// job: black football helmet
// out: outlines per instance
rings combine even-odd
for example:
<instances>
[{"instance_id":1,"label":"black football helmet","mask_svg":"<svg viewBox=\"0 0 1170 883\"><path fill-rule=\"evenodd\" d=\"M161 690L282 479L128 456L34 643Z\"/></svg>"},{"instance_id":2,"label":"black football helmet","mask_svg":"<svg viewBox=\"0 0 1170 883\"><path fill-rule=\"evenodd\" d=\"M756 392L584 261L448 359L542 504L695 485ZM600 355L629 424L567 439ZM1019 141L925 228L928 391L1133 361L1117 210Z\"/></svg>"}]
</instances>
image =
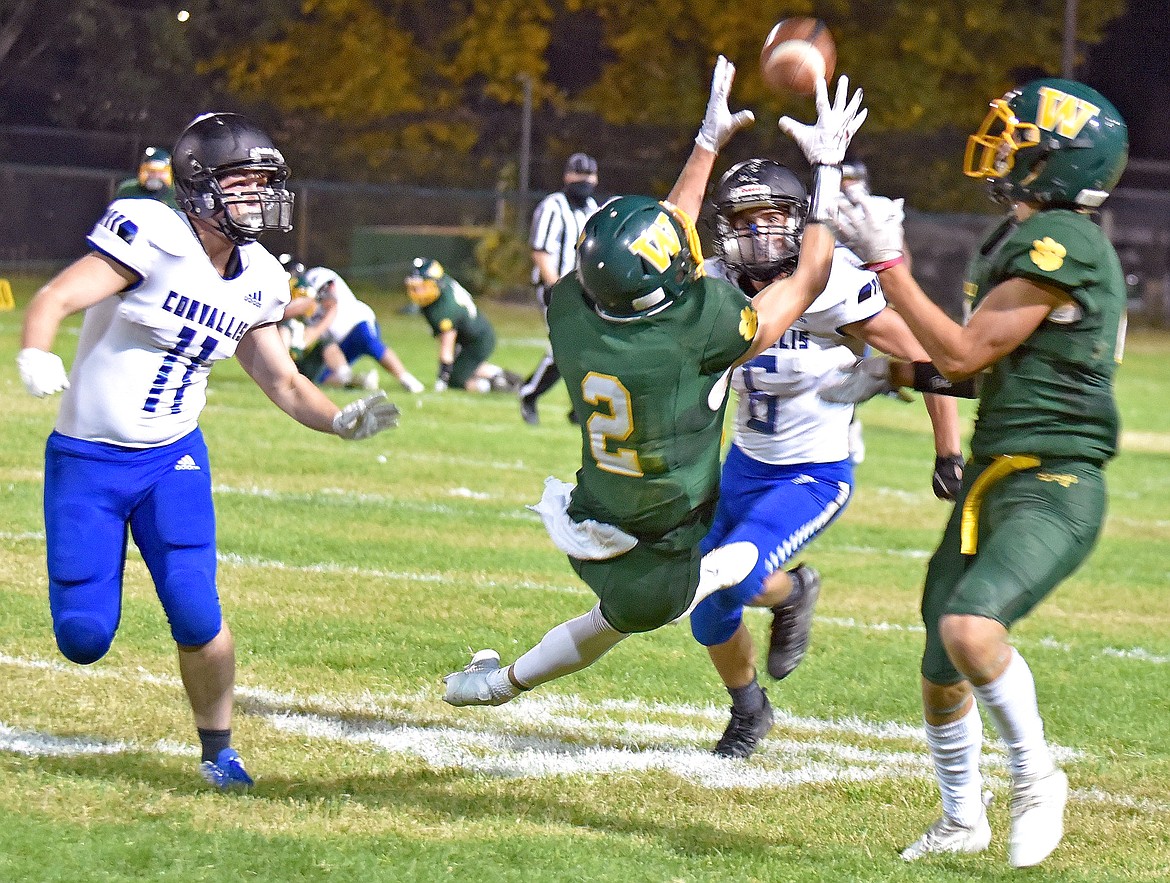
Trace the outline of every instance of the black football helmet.
<instances>
[{"instance_id":1,"label":"black football helmet","mask_svg":"<svg viewBox=\"0 0 1170 883\"><path fill-rule=\"evenodd\" d=\"M716 225L715 251L728 266L756 281L767 281L792 272L796 266L808 208L808 195L805 186L791 170L777 162L766 159L750 159L734 166L723 175L715 190ZM739 213L769 208L783 215L783 219L776 223L759 224L735 218Z\"/></svg>"},{"instance_id":2,"label":"black football helmet","mask_svg":"<svg viewBox=\"0 0 1170 883\"><path fill-rule=\"evenodd\" d=\"M229 239L238 245L256 240L265 230L291 231L292 227L293 194L285 187L290 171L282 155L265 132L242 116L231 113L209 113L196 118L185 129L176 143L172 158L177 200L181 209L190 215L214 222ZM220 180L228 174L262 173L265 177L265 184L246 190L224 190Z\"/></svg>"}]
</instances>

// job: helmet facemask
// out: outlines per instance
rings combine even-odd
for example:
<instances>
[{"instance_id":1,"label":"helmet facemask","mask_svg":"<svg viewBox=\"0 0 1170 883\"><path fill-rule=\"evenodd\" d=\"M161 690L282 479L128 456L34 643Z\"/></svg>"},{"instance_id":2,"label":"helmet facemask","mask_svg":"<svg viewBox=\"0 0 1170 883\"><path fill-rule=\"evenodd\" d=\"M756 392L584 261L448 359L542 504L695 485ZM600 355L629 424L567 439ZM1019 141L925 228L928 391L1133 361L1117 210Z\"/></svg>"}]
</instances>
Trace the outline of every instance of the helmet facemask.
<instances>
[{"instance_id":1,"label":"helmet facemask","mask_svg":"<svg viewBox=\"0 0 1170 883\"><path fill-rule=\"evenodd\" d=\"M790 201L772 200L770 205L738 211L728 219L721 214L716 217L716 250L726 263L756 281L768 281L791 273L797 264L805 220L804 205Z\"/></svg>"},{"instance_id":2,"label":"helmet facemask","mask_svg":"<svg viewBox=\"0 0 1170 883\"><path fill-rule=\"evenodd\" d=\"M204 203L210 210L207 215L229 239L239 245L254 241L265 231L289 232L292 228L293 194L286 189L287 168L268 166L246 166L219 172L219 176L209 176L203 184ZM222 181L231 177L259 173L266 178L261 186L252 185L242 188L231 186L225 188Z\"/></svg>"},{"instance_id":3,"label":"helmet facemask","mask_svg":"<svg viewBox=\"0 0 1170 883\"><path fill-rule=\"evenodd\" d=\"M745 160L728 170L717 185L713 200L716 209L714 246L717 253L729 267L755 281L766 282L791 273L796 266L808 208L807 191L798 177L788 168L772 160L758 159Z\"/></svg>"}]
</instances>

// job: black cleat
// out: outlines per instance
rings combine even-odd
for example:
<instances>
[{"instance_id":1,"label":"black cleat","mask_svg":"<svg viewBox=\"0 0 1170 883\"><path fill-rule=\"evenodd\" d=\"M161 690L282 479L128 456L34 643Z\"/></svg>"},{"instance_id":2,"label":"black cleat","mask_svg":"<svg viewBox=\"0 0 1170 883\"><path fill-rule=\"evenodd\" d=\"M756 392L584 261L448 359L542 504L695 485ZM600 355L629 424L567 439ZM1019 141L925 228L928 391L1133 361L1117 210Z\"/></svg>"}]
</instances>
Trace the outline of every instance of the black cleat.
<instances>
[{"instance_id":1,"label":"black cleat","mask_svg":"<svg viewBox=\"0 0 1170 883\"><path fill-rule=\"evenodd\" d=\"M773 710L764 691L762 708L754 714L739 713L733 706L731 710L731 719L725 731L712 752L715 755L728 758L746 759L755 752L759 743L770 731L774 722Z\"/></svg>"},{"instance_id":2,"label":"black cleat","mask_svg":"<svg viewBox=\"0 0 1170 883\"><path fill-rule=\"evenodd\" d=\"M580 421L574 409L570 409L567 413L567 420L571 425L578 426L580 425Z\"/></svg>"},{"instance_id":3,"label":"black cleat","mask_svg":"<svg viewBox=\"0 0 1170 883\"><path fill-rule=\"evenodd\" d=\"M813 612L819 593L821 579L816 570L803 563L787 572L794 583L794 589L799 589L799 598L794 604L783 602L772 608L773 616L767 666L769 674L776 679L783 679L794 671L804 657L808 648L812 624Z\"/></svg>"},{"instance_id":4,"label":"black cleat","mask_svg":"<svg viewBox=\"0 0 1170 883\"><path fill-rule=\"evenodd\" d=\"M535 398L521 396L519 400L520 404L520 412L524 422L530 425L539 425L539 419Z\"/></svg>"}]
</instances>

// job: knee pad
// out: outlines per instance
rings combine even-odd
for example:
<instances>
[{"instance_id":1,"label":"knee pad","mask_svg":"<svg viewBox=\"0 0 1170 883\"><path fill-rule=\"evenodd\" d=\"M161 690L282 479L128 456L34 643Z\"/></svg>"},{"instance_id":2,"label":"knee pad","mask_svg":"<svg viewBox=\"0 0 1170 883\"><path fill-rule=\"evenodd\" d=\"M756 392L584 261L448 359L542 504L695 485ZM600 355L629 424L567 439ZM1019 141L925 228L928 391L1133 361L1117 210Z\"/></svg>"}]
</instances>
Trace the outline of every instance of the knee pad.
<instances>
[{"instance_id":1,"label":"knee pad","mask_svg":"<svg viewBox=\"0 0 1170 883\"><path fill-rule=\"evenodd\" d=\"M218 596L207 575L201 571L178 569L168 575L165 597L170 600L163 604L171 627L172 637L178 645L193 647L204 645L216 637L222 627L222 616Z\"/></svg>"},{"instance_id":2,"label":"knee pad","mask_svg":"<svg viewBox=\"0 0 1170 883\"><path fill-rule=\"evenodd\" d=\"M738 628L742 619L743 607L733 600L724 597L726 593L719 592L703 600L692 612L690 616L691 632L696 641L702 645L708 647L721 644L729 640ZM723 602L731 600L730 604Z\"/></svg>"},{"instance_id":3,"label":"knee pad","mask_svg":"<svg viewBox=\"0 0 1170 883\"><path fill-rule=\"evenodd\" d=\"M113 640L113 632L94 617L83 614L76 614L64 617L54 623L54 632L59 651L72 662L84 665L92 664L101 658L108 652Z\"/></svg>"}]
</instances>

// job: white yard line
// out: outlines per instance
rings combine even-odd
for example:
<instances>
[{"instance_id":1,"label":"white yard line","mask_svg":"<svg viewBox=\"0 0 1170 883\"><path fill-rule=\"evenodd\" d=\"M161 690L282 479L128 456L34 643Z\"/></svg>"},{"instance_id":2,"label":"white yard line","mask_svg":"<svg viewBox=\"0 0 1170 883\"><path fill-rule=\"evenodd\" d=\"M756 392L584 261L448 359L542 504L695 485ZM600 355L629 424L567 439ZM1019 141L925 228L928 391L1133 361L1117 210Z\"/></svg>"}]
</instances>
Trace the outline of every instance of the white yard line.
<instances>
[{"instance_id":1,"label":"white yard line","mask_svg":"<svg viewBox=\"0 0 1170 883\"><path fill-rule=\"evenodd\" d=\"M320 574L350 575L365 578L421 583L448 583L486 588L511 588L553 592L592 598L592 593L583 586L567 586L524 580L498 580L462 573L429 572L409 570L393 571L324 562L309 564L298 564L220 551L217 557L221 564L255 569ZM823 626L872 632L885 632L921 634L925 629L919 623L864 622L851 617L816 616L815 621ZM1170 664L1170 656L1154 653L1140 647L1125 648L1103 647L1099 651L1084 654L1087 659L1118 659L1156 665ZM1032 645L1071 654L1078 651L1070 645L1047 637L1016 642L1024 646ZM0 531L0 541L44 541L43 532L10 533ZM750 615L765 615L768 611L761 608L746 608Z\"/></svg>"},{"instance_id":2,"label":"white yard line","mask_svg":"<svg viewBox=\"0 0 1170 883\"><path fill-rule=\"evenodd\" d=\"M726 712L711 706L623 701L586 702L579 697L531 696L485 712L454 712L439 704L438 691L403 694L364 693L357 696L302 695L243 685L235 690L242 711L261 717L280 732L377 748L391 753L419 758L435 768L459 768L491 776L530 777L653 770L667 771L696 784L714 789L784 787L817 782L929 777L930 769L920 728L898 723L808 718L778 710L778 738L769 739L751 763L729 763L706 752L722 728ZM0 726L0 749L27 754L117 753L158 748L54 736ZM75 676L182 688L178 677L108 668L81 668L57 661L0 655L0 665ZM910 748L871 748L852 743L859 738L910 744ZM1076 760L1083 753L1060 746L1054 750L1062 760ZM462 727L449 724L451 716L462 716L469 724ZM993 763L1002 766L1002 753Z\"/></svg>"}]
</instances>

